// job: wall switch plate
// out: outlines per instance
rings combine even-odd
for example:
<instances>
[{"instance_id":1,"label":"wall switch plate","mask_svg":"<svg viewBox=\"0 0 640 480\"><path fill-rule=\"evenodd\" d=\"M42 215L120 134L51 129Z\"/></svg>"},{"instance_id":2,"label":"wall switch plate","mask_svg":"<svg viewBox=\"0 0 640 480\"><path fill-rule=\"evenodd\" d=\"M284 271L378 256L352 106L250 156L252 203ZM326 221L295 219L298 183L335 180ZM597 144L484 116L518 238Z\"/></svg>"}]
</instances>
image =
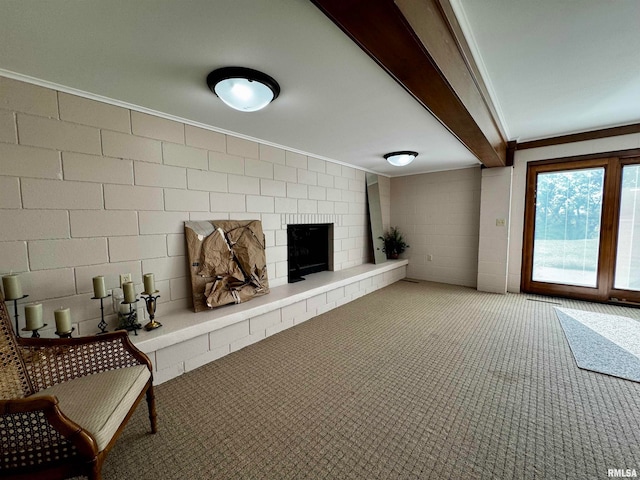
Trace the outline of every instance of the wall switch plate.
<instances>
[{"instance_id":1,"label":"wall switch plate","mask_svg":"<svg viewBox=\"0 0 640 480\"><path fill-rule=\"evenodd\" d=\"M131 273L126 273L128 274L120 274L120 286L122 289L122 285L127 282L131 282L132 281L132 277Z\"/></svg>"},{"instance_id":2,"label":"wall switch plate","mask_svg":"<svg viewBox=\"0 0 640 480\"><path fill-rule=\"evenodd\" d=\"M428 256L427 254L427 261L432 261L433 259L433 255L429 254Z\"/></svg>"}]
</instances>

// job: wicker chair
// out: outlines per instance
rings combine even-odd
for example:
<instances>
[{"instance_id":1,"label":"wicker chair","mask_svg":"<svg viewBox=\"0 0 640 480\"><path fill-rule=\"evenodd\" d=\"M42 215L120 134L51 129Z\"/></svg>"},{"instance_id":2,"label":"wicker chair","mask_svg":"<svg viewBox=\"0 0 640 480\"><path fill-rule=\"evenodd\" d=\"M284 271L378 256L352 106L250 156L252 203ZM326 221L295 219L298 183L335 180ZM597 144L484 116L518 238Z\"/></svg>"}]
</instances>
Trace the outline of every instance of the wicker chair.
<instances>
[{"instance_id":1,"label":"wicker chair","mask_svg":"<svg viewBox=\"0 0 640 480\"><path fill-rule=\"evenodd\" d=\"M103 462L132 413L146 394L152 433L156 433L156 418L150 360L132 345L126 332L122 331L98 336L64 339L15 338L4 299L0 294L0 479L55 479L81 475L100 480Z\"/></svg>"}]
</instances>

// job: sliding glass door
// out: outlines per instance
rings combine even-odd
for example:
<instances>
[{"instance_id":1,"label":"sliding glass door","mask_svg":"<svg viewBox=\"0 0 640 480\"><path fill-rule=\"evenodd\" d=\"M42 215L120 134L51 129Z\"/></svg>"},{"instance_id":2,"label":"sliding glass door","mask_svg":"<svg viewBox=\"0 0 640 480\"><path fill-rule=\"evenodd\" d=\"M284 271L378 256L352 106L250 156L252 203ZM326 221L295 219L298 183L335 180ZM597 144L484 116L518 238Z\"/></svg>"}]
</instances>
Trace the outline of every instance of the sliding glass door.
<instances>
[{"instance_id":1,"label":"sliding glass door","mask_svg":"<svg viewBox=\"0 0 640 480\"><path fill-rule=\"evenodd\" d=\"M538 174L536 187L537 195L535 217L535 225L532 280L542 282L597 287L597 264L600 242L603 183L604 179L604 167L596 168L545 172Z\"/></svg>"},{"instance_id":2,"label":"sliding glass door","mask_svg":"<svg viewBox=\"0 0 640 480\"><path fill-rule=\"evenodd\" d=\"M616 157L594 160L567 162L543 162L530 165L528 169L522 290L528 292L604 301L640 301L640 159L621 160Z\"/></svg>"},{"instance_id":3,"label":"sliding glass door","mask_svg":"<svg viewBox=\"0 0 640 480\"><path fill-rule=\"evenodd\" d=\"M618 238L617 243L614 288L618 290L625 290L640 291L640 165L623 165L622 172L622 178L620 194L620 203L618 221Z\"/></svg>"}]
</instances>

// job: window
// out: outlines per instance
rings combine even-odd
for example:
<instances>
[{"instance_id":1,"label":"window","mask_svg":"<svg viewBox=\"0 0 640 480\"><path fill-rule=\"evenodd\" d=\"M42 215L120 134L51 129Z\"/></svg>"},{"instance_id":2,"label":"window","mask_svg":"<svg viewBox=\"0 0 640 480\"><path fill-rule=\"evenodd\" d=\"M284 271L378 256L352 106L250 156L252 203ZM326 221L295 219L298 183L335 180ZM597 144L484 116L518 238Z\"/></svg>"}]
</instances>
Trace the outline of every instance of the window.
<instances>
[{"instance_id":1,"label":"window","mask_svg":"<svg viewBox=\"0 0 640 480\"><path fill-rule=\"evenodd\" d=\"M603 301L619 301L640 302L640 159L603 158L563 162L538 162L530 164L528 169L523 262L522 290L527 292Z\"/></svg>"}]
</instances>

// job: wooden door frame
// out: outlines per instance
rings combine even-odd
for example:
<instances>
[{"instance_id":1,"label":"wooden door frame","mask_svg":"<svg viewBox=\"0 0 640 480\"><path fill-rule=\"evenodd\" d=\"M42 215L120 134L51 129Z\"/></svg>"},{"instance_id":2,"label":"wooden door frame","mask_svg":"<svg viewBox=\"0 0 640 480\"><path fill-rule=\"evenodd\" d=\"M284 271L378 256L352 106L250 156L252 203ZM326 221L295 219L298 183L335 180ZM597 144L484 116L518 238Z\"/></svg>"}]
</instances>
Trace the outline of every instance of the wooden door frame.
<instances>
[{"instance_id":1,"label":"wooden door frame","mask_svg":"<svg viewBox=\"0 0 640 480\"><path fill-rule=\"evenodd\" d=\"M631 157L619 158L617 165L618 170L617 173L616 200L615 204L616 208L615 215L613 219L615 228L612 230L614 238L612 246L613 249L610 253L611 260L613 263L611 270L613 277L611 283L611 288L609 294L609 298L613 297L617 299L614 303L631 303L636 306L640 306L640 292L633 291L614 288L613 281L615 278L615 259L617 254L618 244L618 230L620 210L622 171L623 167L629 165L640 165L640 157Z\"/></svg>"},{"instance_id":2,"label":"wooden door frame","mask_svg":"<svg viewBox=\"0 0 640 480\"><path fill-rule=\"evenodd\" d=\"M598 267L598 276L596 280L596 288L592 287L536 282L531 279L533 267L533 248L535 229L536 198L537 174L557 171L574 170L601 167L605 169L603 184L603 194L606 190L606 186L610 176L608 170L610 157L596 159L568 161L550 161L530 162L527 167L523 248L521 286L523 292L554 296L568 296L573 298L596 301L606 301L608 289L606 282L609 280L608 271L603 268L606 261L605 256L599 254ZM601 222L600 241L600 250L606 247L609 252L610 236ZM605 209L609 208L610 201L605 193L603 196L601 220L605 218Z\"/></svg>"},{"instance_id":3,"label":"wooden door frame","mask_svg":"<svg viewBox=\"0 0 640 480\"><path fill-rule=\"evenodd\" d=\"M623 165L640 164L637 150L625 152L613 152L605 154L531 162L527 165L522 263L521 292L610 303L630 303L640 306L640 293L627 290L614 289L615 262L617 251L619 217L620 211L620 191ZM538 173L581 169L604 167L603 192L598 269L598 274L595 288L542 282L531 281L533 266L533 249L535 226L536 203L535 199Z\"/></svg>"}]
</instances>

